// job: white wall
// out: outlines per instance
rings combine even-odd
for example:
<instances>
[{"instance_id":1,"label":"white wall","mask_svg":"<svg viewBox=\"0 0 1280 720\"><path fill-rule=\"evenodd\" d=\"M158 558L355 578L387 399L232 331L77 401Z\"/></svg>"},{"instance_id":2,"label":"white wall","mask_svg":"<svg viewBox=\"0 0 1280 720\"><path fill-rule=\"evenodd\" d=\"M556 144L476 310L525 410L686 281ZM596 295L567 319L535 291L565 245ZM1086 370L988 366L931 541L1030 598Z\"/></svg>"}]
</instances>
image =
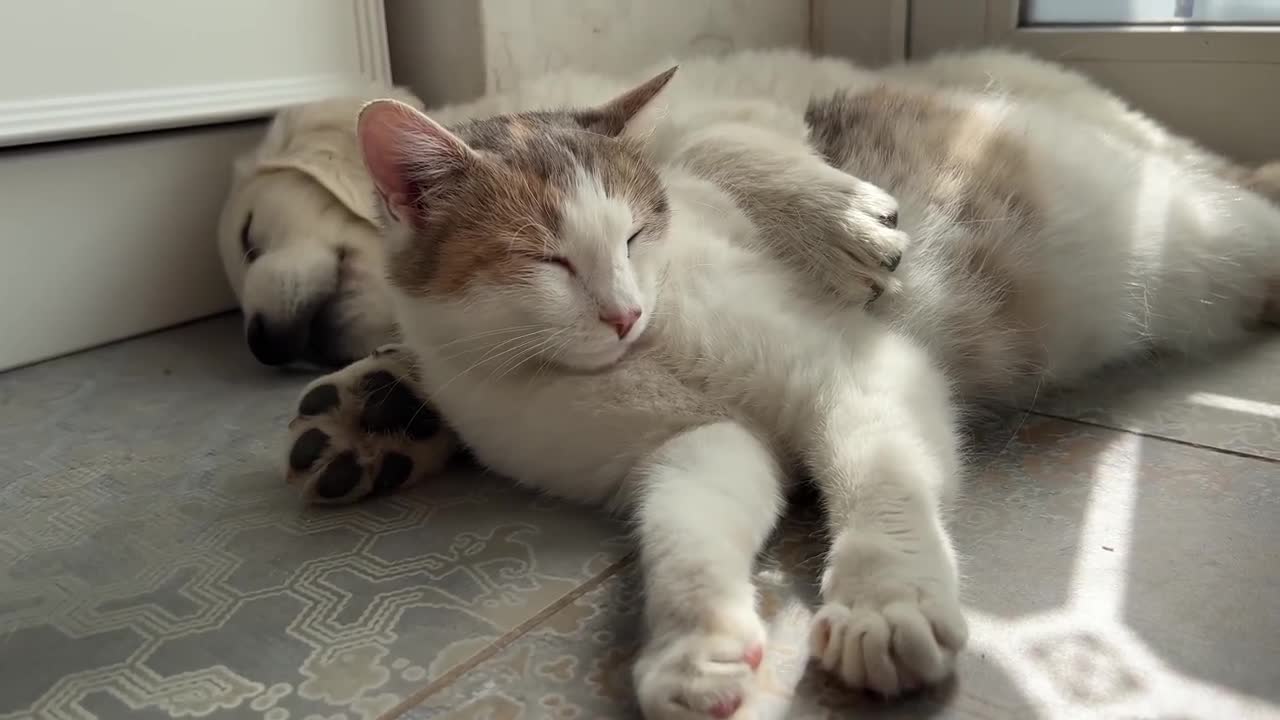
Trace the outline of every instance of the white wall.
<instances>
[{"instance_id":1,"label":"white wall","mask_svg":"<svg viewBox=\"0 0 1280 720\"><path fill-rule=\"evenodd\" d=\"M232 158L258 140L262 123L214 126L209 123L265 117L279 108L390 80L381 0L219 0L215 2L44 0L6 4L0 23L0 161L0 370L232 308L215 247L216 216L224 197Z\"/></svg>"},{"instance_id":2,"label":"white wall","mask_svg":"<svg viewBox=\"0 0 1280 720\"><path fill-rule=\"evenodd\" d=\"M234 304L216 252L213 232L229 178L229 159L255 142L263 129L258 123L155 133L0 150L0 370L233 308Z\"/></svg>"},{"instance_id":3,"label":"white wall","mask_svg":"<svg viewBox=\"0 0 1280 720\"><path fill-rule=\"evenodd\" d=\"M528 78L571 65L609 71L631 70L669 56L724 52L736 49L771 47L810 47L810 0L479 0L460 2L423 2L419 0L388 0L385 4L395 82L409 86L430 105L467 100L490 91L508 88Z\"/></svg>"}]
</instances>

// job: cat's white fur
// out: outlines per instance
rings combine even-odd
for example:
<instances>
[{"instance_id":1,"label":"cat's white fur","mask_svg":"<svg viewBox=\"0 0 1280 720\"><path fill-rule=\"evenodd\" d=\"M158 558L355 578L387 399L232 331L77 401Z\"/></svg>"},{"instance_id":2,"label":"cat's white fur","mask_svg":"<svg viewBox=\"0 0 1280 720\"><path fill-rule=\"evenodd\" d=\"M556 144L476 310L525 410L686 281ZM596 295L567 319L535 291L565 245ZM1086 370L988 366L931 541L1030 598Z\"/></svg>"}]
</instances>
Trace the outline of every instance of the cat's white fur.
<instances>
[{"instance_id":1,"label":"cat's white fur","mask_svg":"<svg viewBox=\"0 0 1280 720\"><path fill-rule=\"evenodd\" d=\"M990 396L1026 396L1045 380L1059 384L1157 345L1191 351L1244 336L1244 319L1257 316L1280 269L1280 210L1212 172L1223 160L1165 132L1080 78L1027 60L998 54L871 72L789 55L770 56L767 73L741 72L760 57L746 57L685 67L662 96L664 116L641 122L672 204L671 228L628 252L624 240L636 228L631 207L606 193L599 179L583 173L564 207L565 225L554 250L578 265L581 281L553 265L535 271L532 292L482 288L448 299L391 291L393 307L406 341L418 357L424 390L483 463L535 488L623 509L636 519L646 580L647 643L636 664L636 688L647 717L664 718L750 715L755 648L765 641L749 577L754 558L781 512L788 480L798 467L812 474L828 513L831 539L811 648L822 665L852 685L891 694L945 677L965 639L956 563L940 511L962 471L952 388ZM866 91L885 81L928 90L930 99L1012 142L1019 169L1034 186L1034 224L997 217L966 223L930 204L910 179L889 187L911 245L894 287L873 313L858 310L859 291L843 297L778 260L778 233L799 253L823 260L823 243L898 243L872 227L887 197L851 178L839 179L810 151L799 112L810 98L838 90ZM954 249L975 244L997 248L1036 291L1031 320L1039 347L1031 368L1011 367L1002 355L1003 327L988 327L997 293L966 271ZM536 84L515 95L432 116L439 120L547 105L595 103L626 86L597 79ZM751 193L787 192L789 187L814 192L846 226L811 228L788 217L752 214ZM602 305L641 306L647 326L620 339L595 317ZM894 175L893 161L863 147L846 169L865 180ZM746 189L734 183L754 172L758 184ZM936 77L970 90L938 89ZM389 232L407 243L403 226Z\"/></svg>"}]
</instances>

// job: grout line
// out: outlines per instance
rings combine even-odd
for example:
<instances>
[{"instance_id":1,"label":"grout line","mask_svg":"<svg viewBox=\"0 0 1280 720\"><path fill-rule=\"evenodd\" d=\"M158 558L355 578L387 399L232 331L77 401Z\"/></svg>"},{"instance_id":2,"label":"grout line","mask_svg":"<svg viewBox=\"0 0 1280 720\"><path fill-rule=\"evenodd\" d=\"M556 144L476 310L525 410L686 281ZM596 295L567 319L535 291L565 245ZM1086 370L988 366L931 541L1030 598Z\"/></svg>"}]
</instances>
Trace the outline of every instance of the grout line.
<instances>
[{"instance_id":1,"label":"grout line","mask_svg":"<svg viewBox=\"0 0 1280 720\"><path fill-rule=\"evenodd\" d=\"M487 646L453 667L417 691L409 695L394 707L379 716L379 720L394 720L453 683L463 675L508 647L546 620L589 592L599 587L633 561L634 553L628 553L585 581L575 588L502 635Z\"/></svg>"},{"instance_id":2,"label":"grout line","mask_svg":"<svg viewBox=\"0 0 1280 720\"><path fill-rule=\"evenodd\" d=\"M1243 451L1219 447L1202 443L1121 427L1035 410L1025 411L1046 418L1135 435L1145 438L1166 442L1186 447L1199 449L1247 459L1280 464L1280 460Z\"/></svg>"}]
</instances>

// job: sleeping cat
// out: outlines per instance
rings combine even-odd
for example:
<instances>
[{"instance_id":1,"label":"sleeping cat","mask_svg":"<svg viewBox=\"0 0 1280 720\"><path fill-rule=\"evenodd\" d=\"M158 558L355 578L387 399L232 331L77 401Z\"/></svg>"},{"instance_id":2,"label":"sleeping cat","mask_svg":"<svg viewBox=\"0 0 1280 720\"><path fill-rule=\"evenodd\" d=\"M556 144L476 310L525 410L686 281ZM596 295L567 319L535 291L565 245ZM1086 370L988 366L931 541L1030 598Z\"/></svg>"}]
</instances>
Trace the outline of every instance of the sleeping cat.
<instances>
[{"instance_id":1,"label":"sleeping cat","mask_svg":"<svg viewBox=\"0 0 1280 720\"><path fill-rule=\"evenodd\" d=\"M506 115L446 128L414 110L387 100L373 103L360 116L360 145L386 209L391 297L420 385L482 463L537 488L621 509L636 519L646 580L647 643L636 664L636 690L648 717L728 717L750 702L764 637L749 576L755 555L777 518L793 469L812 475L827 510L831 541L810 648L820 664L852 685L892 694L943 678L965 640L954 557L939 512L960 471L953 395L1015 399L1155 346L1194 351L1243 336L1245 324L1273 310L1280 269L1280 211L1217 173L1210 155L1185 156L1070 117L1046 103L885 81L812 102L806 121L782 105L734 100L654 112L667 74L588 111ZM321 467L312 456L296 472Z\"/></svg>"}]
</instances>

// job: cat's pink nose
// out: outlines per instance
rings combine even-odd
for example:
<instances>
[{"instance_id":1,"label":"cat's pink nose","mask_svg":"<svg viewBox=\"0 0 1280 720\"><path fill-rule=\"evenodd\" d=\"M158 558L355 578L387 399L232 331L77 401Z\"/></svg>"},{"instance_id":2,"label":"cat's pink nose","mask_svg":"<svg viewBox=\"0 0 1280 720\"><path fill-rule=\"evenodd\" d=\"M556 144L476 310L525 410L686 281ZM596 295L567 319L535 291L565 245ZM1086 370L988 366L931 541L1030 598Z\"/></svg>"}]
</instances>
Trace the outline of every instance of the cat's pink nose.
<instances>
[{"instance_id":1,"label":"cat's pink nose","mask_svg":"<svg viewBox=\"0 0 1280 720\"><path fill-rule=\"evenodd\" d=\"M634 307L616 311L602 311L599 316L601 321L613 327L619 339L624 339L642 316L641 308Z\"/></svg>"}]
</instances>

